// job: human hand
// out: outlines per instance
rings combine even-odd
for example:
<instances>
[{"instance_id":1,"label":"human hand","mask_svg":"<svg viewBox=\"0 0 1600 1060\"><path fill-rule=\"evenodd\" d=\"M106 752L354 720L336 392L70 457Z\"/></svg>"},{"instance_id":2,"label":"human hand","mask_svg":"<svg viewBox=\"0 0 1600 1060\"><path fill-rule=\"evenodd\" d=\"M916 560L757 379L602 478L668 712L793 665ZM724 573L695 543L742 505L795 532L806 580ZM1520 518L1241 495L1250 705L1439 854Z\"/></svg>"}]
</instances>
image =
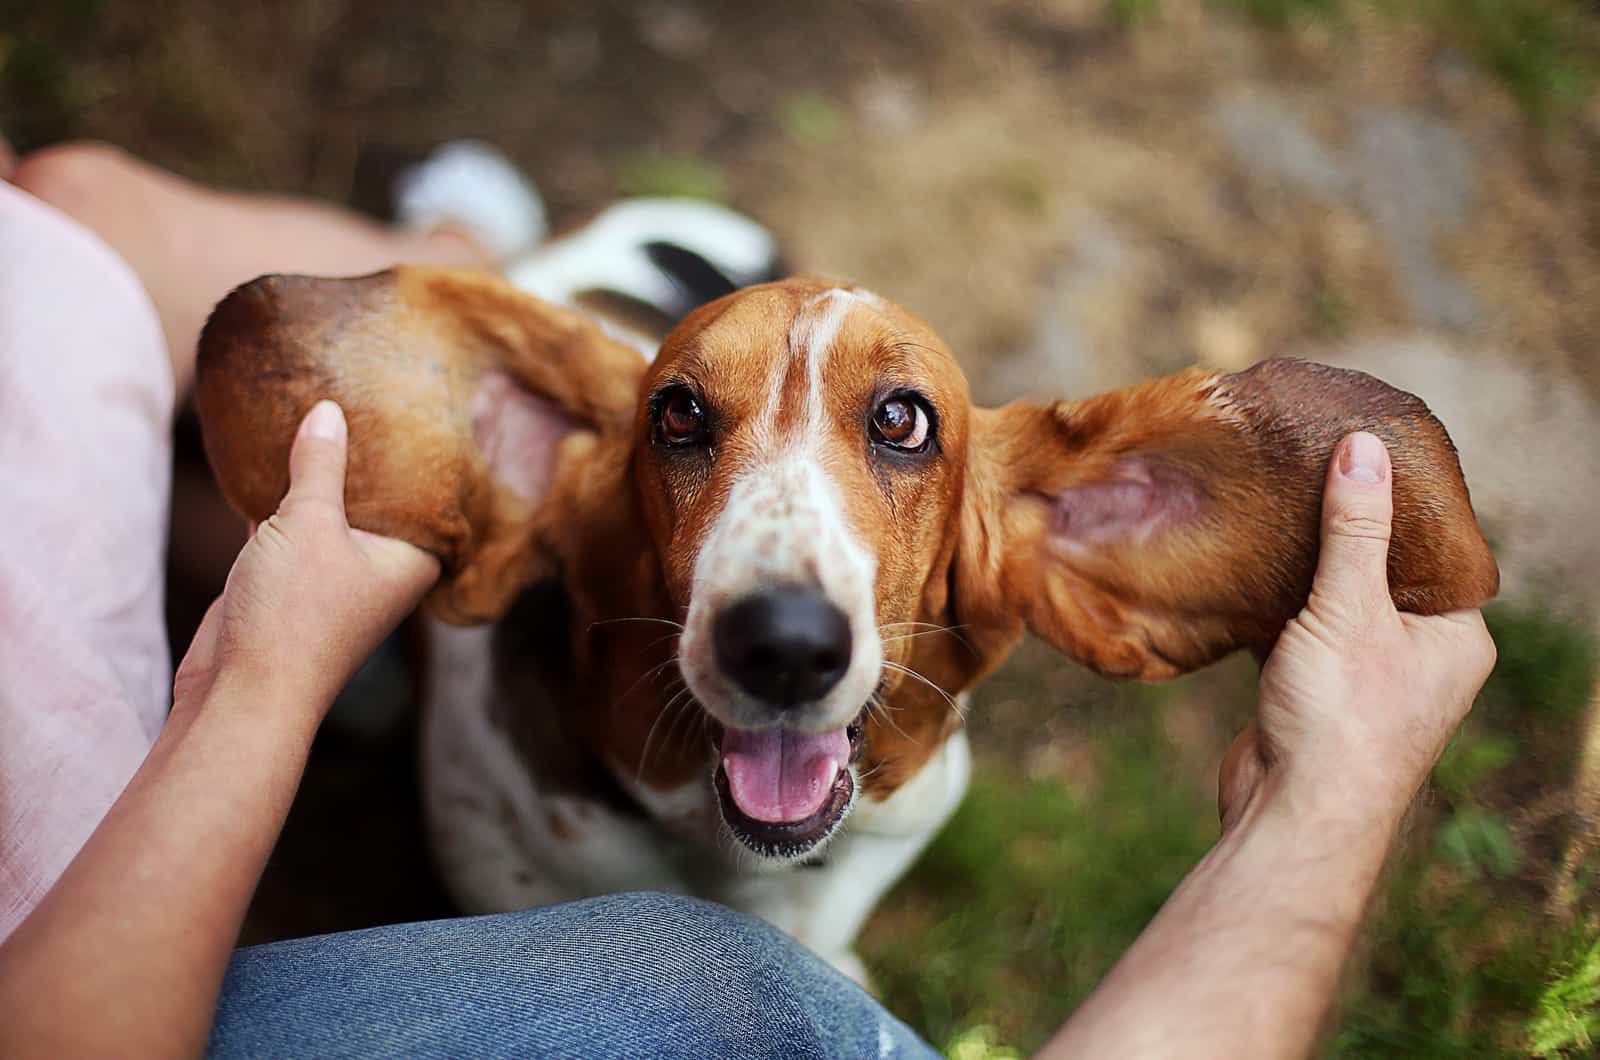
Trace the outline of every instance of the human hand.
<instances>
[{"instance_id":1,"label":"human hand","mask_svg":"<svg viewBox=\"0 0 1600 1060\"><path fill-rule=\"evenodd\" d=\"M1386 565L1393 513L1389 456L1380 439L1361 432L1345 438L1335 451L1325 485L1321 556L1307 606L1286 627L1262 670L1257 720L1243 731L1225 757L1219 780L1219 808L1226 832L1262 790L1283 793L1324 817L1398 819L1431 770L1493 667L1496 651L1478 610L1429 617L1397 613L1388 591Z\"/></svg>"},{"instance_id":2,"label":"human hand","mask_svg":"<svg viewBox=\"0 0 1600 1060\"><path fill-rule=\"evenodd\" d=\"M275 514L256 528L231 570L223 594L210 607L174 678L175 706L199 700L219 681L234 681L254 694L304 710L300 718L314 727L361 663L415 606L440 575L437 559L407 543L348 527L343 499L349 433L342 411L331 400L318 403L300 424L290 455L290 488Z\"/></svg>"}]
</instances>

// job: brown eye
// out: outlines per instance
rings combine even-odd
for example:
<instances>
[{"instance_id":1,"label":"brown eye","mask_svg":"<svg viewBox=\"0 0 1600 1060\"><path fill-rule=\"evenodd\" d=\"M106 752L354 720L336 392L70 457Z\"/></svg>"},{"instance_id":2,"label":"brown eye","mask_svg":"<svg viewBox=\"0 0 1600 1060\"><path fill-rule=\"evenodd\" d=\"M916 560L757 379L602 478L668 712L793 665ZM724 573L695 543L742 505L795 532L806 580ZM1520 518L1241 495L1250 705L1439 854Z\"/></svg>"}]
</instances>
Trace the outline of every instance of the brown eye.
<instances>
[{"instance_id":1,"label":"brown eye","mask_svg":"<svg viewBox=\"0 0 1600 1060\"><path fill-rule=\"evenodd\" d=\"M687 388L677 387L666 393L659 406L658 421L660 434L663 441L671 445L687 444L701 439L705 431L705 415L698 401Z\"/></svg>"},{"instance_id":2,"label":"brown eye","mask_svg":"<svg viewBox=\"0 0 1600 1060\"><path fill-rule=\"evenodd\" d=\"M878 441L896 449L908 451L919 451L928 443L930 429L929 414L919 401L909 397L891 397L880 404L872 419L873 434Z\"/></svg>"}]
</instances>

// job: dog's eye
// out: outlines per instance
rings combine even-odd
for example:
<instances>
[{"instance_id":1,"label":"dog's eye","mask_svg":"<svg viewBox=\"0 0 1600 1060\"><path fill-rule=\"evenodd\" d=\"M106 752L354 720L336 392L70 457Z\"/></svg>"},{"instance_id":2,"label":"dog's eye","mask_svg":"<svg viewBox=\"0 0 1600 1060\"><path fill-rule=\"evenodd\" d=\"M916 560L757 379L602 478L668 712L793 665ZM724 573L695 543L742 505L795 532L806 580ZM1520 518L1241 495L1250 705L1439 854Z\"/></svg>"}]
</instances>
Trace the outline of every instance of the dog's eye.
<instances>
[{"instance_id":1,"label":"dog's eye","mask_svg":"<svg viewBox=\"0 0 1600 1060\"><path fill-rule=\"evenodd\" d=\"M706 429L705 414L697 399L687 388L677 387L665 394L659 406L658 421L661 438L666 443L672 445L688 444L702 439Z\"/></svg>"},{"instance_id":2,"label":"dog's eye","mask_svg":"<svg viewBox=\"0 0 1600 1060\"><path fill-rule=\"evenodd\" d=\"M929 414L920 402L913 398L905 396L889 397L879 405L872 418L871 427L876 440L893 448L906 451L920 451L927 445L930 433L930 421Z\"/></svg>"}]
</instances>

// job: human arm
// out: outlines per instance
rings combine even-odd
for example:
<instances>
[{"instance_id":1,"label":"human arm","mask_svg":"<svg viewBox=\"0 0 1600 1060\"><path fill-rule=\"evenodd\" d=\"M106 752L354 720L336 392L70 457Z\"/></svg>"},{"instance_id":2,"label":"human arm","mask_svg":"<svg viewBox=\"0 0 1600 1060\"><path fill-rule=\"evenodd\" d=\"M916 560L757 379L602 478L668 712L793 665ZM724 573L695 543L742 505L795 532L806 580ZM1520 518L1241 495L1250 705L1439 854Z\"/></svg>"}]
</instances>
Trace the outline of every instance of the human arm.
<instances>
[{"instance_id":1,"label":"human arm","mask_svg":"<svg viewBox=\"0 0 1600 1060\"><path fill-rule=\"evenodd\" d=\"M1263 669L1257 722L1242 734L1224 763L1219 795L1224 833L1117 965L1044 1049L1046 1057L1301 1057L1312 1050L1386 855L1409 804L1467 711L1494 662L1494 647L1476 611L1431 617L1397 614L1389 598L1385 576L1392 508L1389 460L1375 437L1353 434L1336 449L1324 493L1323 547L1311 599L1284 632Z\"/></svg>"},{"instance_id":2,"label":"human arm","mask_svg":"<svg viewBox=\"0 0 1600 1060\"><path fill-rule=\"evenodd\" d=\"M317 726L350 674L416 603L438 575L438 563L416 548L349 529L342 508L347 429L337 407L324 403L303 423L291 456L291 487L278 512L251 537L178 670L171 714L147 760L54 888L0 949L0 1055L195 1055L203 1049L220 983L251 895L289 809Z\"/></svg>"}]
</instances>

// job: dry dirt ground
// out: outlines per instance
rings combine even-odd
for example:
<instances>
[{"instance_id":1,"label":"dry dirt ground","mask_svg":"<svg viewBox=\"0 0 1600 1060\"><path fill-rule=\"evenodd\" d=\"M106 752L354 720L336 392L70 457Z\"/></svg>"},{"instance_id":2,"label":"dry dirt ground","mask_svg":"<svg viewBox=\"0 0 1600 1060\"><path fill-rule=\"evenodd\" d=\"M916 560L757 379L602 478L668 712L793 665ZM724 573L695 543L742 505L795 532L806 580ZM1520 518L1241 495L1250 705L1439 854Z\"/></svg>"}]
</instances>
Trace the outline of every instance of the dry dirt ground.
<instances>
[{"instance_id":1,"label":"dry dirt ground","mask_svg":"<svg viewBox=\"0 0 1600 1060\"><path fill-rule=\"evenodd\" d=\"M1198 363L1230 368L1289 352L1366 368L1424 395L1456 436L1479 510L1504 562L1508 592L1589 620L1600 580L1600 174L1600 99L1551 128L1531 123L1500 82L1416 28L1366 12L1269 31L1191 0L1167 0L1156 17L1128 27L1093 0L752 4L710 0L632 4L285 0L272 4L170 3L20 11L13 25L53 44L55 61L0 113L22 147L65 135L106 138L197 179L382 207L386 175L439 141L472 135L497 144L536 178L558 223L609 202L621 188L708 188L775 228L798 266L859 281L925 315L957 350L984 399L1082 394ZM329 735L254 916L254 938L340 928L438 912L443 906L416 838L406 732L351 725ZM980 699L974 722L982 754L1080 780L1087 769L1070 705L1105 700L1104 686L1032 648ZM1207 785L1242 708L1206 691L1238 688L1228 675L1196 686L1168 716L1193 775Z\"/></svg>"}]
</instances>

